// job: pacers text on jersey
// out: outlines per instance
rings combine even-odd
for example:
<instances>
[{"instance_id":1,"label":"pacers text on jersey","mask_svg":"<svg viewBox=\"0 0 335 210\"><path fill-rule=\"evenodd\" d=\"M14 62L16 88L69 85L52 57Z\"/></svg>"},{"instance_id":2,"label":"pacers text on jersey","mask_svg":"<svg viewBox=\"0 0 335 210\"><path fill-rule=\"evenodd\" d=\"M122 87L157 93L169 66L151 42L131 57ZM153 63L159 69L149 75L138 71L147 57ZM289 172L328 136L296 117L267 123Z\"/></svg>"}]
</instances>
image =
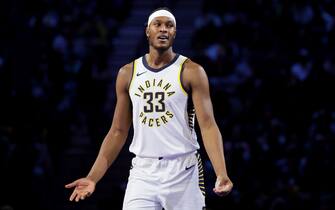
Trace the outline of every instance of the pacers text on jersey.
<instances>
[{"instance_id":1,"label":"pacers text on jersey","mask_svg":"<svg viewBox=\"0 0 335 210\"><path fill-rule=\"evenodd\" d=\"M138 97L143 98L144 102L143 110L144 111L140 112L139 118L142 124L148 125L150 127L160 127L160 126L168 123L171 118L175 115L170 111L166 109L166 105L165 103L166 97L169 97L175 94L175 91L172 91L171 84L166 82L162 79L153 79L144 81L144 84L140 84L137 89L137 91L133 94ZM159 115L153 118L151 113L155 113Z\"/></svg>"}]
</instances>

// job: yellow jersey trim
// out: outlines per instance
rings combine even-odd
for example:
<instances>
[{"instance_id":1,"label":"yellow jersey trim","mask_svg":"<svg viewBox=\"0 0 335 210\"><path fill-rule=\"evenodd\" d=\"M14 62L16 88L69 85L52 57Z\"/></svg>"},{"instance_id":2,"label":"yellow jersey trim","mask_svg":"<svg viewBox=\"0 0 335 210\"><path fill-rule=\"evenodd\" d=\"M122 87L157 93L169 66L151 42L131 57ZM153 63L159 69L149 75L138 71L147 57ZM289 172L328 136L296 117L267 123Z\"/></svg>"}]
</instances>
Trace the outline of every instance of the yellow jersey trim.
<instances>
[{"instance_id":1,"label":"yellow jersey trim","mask_svg":"<svg viewBox=\"0 0 335 210\"><path fill-rule=\"evenodd\" d=\"M128 90L130 91L132 83L133 83L134 78L136 74L136 60L134 60L133 63L133 67L132 76L129 86Z\"/></svg>"},{"instance_id":2,"label":"yellow jersey trim","mask_svg":"<svg viewBox=\"0 0 335 210\"><path fill-rule=\"evenodd\" d=\"M178 78L179 84L179 85L183 93L187 96L188 96L188 94L184 88L182 84L181 78L181 74L183 69L183 66L185 62L188 58L187 58L183 61L182 62L180 65Z\"/></svg>"}]
</instances>

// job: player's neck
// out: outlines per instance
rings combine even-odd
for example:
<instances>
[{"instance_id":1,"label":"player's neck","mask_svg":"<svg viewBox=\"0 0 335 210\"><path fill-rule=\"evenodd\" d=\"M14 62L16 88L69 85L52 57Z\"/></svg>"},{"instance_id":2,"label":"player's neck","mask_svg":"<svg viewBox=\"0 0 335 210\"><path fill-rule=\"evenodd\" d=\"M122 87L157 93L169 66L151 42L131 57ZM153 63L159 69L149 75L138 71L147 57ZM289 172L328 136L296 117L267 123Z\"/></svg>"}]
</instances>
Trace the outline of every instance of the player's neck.
<instances>
[{"instance_id":1,"label":"player's neck","mask_svg":"<svg viewBox=\"0 0 335 210\"><path fill-rule=\"evenodd\" d=\"M168 49L163 51L160 51L153 49L150 50L149 54L147 54L146 59L149 66L153 68L158 68L162 67L167 64L171 62L174 58L176 54L172 51L172 47Z\"/></svg>"}]
</instances>

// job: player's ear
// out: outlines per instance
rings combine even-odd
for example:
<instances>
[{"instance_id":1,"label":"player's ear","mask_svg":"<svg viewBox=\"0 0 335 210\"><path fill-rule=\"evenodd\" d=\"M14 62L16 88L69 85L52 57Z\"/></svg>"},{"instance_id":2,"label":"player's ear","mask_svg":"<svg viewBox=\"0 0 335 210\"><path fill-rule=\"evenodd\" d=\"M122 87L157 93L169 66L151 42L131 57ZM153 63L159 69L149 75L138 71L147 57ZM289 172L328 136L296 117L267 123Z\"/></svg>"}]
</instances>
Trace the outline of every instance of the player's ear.
<instances>
[{"instance_id":1,"label":"player's ear","mask_svg":"<svg viewBox=\"0 0 335 210\"><path fill-rule=\"evenodd\" d=\"M149 37L149 27L147 25L145 32L147 37Z\"/></svg>"}]
</instances>

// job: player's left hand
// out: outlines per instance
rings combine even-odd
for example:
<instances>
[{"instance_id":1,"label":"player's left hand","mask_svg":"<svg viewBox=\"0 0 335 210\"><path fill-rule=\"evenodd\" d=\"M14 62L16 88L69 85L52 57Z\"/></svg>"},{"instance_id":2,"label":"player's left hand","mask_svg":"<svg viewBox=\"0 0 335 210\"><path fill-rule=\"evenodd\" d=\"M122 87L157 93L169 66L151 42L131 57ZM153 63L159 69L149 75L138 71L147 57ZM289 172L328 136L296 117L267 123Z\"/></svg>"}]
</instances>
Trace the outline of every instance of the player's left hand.
<instances>
[{"instance_id":1,"label":"player's left hand","mask_svg":"<svg viewBox=\"0 0 335 210\"><path fill-rule=\"evenodd\" d=\"M212 190L219 196L224 196L230 193L233 187L233 183L232 182L229 178L228 176L218 176L215 184L215 188Z\"/></svg>"}]
</instances>

